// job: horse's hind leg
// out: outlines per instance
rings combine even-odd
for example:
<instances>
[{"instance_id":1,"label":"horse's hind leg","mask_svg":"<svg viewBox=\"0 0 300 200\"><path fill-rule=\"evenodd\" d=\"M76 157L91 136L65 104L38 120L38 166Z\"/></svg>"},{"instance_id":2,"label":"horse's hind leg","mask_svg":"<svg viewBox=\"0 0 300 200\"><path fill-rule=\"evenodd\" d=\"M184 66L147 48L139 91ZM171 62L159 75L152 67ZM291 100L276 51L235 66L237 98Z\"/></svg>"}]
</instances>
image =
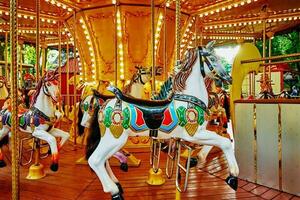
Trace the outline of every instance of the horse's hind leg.
<instances>
[{"instance_id":1,"label":"horse's hind leg","mask_svg":"<svg viewBox=\"0 0 300 200\"><path fill-rule=\"evenodd\" d=\"M183 138L183 139L205 145L215 146L220 148L224 153L228 163L229 167L230 175L226 180L226 181L232 188L236 190L237 188L237 177L239 173L239 169L237 164L232 145L230 139L223 137L219 135L214 132L207 130L200 130L192 137Z\"/></svg>"},{"instance_id":2,"label":"horse's hind leg","mask_svg":"<svg viewBox=\"0 0 300 200\"><path fill-rule=\"evenodd\" d=\"M51 150L52 158L52 164L50 165L50 169L53 171L57 171L58 169L58 162L59 158L57 144L55 137L50 134L47 132L43 130L37 129L36 128L32 134L35 137L46 141L49 145Z\"/></svg>"},{"instance_id":3,"label":"horse's hind leg","mask_svg":"<svg viewBox=\"0 0 300 200\"><path fill-rule=\"evenodd\" d=\"M122 196L116 184L109 175L104 165L107 159L108 159L115 153L126 143L128 136L128 134L124 133L117 139L114 138L108 129L106 133L102 139L101 140L95 151L92 154L88 160L88 162L90 166L95 172L99 178L102 184L104 192L110 192L113 197L116 197L116 199L121 199Z\"/></svg>"},{"instance_id":4,"label":"horse's hind leg","mask_svg":"<svg viewBox=\"0 0 300 200\"><path fill-rule=\"evenodd\" d=\"M3 126L3 127L0 131L0 141L6 136L7 136L10 130L5 126Z\"/></svg>"},{"instance_id":5,"label":"horse's hind leg","mask_svg":"<svg viewBox=\"0 0 300 200\"><path fill-rule=\"evenodd\" d=\"M198 159L199 159L199 163L203 163L205 162L207 157L209 153L213 147L213 146L204 145L197 155Z\"/></svg>"},{"instance_id":6,"label":"horse's hind leg","mask_svg":"<svg viewBox=\"0 0 300 200\"><path fill-rule=\"evenodd\" d=\"M48 132L51 134L55 137L61 137L61 140L58 146L58 151L60 150L65 143L70 137L69 133L66 132L60 129L54 128L53 128Z\"/></svg>"}]
</instances>

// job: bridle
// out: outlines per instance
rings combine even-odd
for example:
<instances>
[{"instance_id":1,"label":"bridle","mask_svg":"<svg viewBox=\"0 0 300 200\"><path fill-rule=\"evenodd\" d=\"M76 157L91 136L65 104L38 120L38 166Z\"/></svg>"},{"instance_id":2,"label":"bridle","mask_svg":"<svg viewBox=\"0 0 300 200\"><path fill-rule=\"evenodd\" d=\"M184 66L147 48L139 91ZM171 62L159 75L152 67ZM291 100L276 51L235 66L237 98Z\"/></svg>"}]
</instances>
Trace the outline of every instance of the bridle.
<instances>
[{"instance_id":1,"label":"bridle","mask_svg":"<svg viewBox=\"0 0 300 200\"><path fill-rule=\"evenodd\" d=\"M51 95L47 86L46 83L50 81L43 81L43 92L46 96L51 98L54 103L57 103L59 101L56 99Z\"/></svg>"},{"instance_id":2,"label":"bridle","mask_svg":"<svg viewBox=\"0 0 300 200\"><path fill-rule=\"evenodd\" d=\"M221 79L217 72L210 62L206 57L210 55L210 53L206 52L204 52L202 47L198 47L198 51L200 66L200 70L203 77L203 79L206 75L204 67L204 61L207 64L208 68L210 71L210 72L214 74L214 76Z\"/></svg>"},{"instance_id":3,"label":"bridle","mask_svg":"<svg viewBox=\"0 0 300 200\"><path fill-rule=\"evenodd\" d=\"M138 68L138 72L136 74L137 77L133 80L136 82L138 81L144 85L146 84L142 79L142 75L148 75L151 73L148 71L143 70L140 68Z\"/></svg>"}]
</instances>

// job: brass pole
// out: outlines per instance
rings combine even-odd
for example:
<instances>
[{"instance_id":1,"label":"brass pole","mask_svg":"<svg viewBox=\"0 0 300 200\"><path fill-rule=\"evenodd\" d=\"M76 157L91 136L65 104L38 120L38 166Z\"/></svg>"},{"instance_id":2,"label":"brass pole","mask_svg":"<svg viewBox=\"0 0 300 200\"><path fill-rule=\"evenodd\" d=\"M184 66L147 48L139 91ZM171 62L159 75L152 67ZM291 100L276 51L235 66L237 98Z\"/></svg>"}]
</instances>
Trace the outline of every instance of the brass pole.
<instances>
[{"instance_id":1,"label":"brass pole","mask_svg":"<svg viewBox=\"0 0 300 200\"><path fill-rule=\"evenodd\" d=\"M118 72L118 65L117 67L118 61L118 43L117 39L118 41L117 28L117 11L118 13L117 1L116 1L114 6L115 16L115 24L114 41L114 45L115 49L114 54L115 54L114 65L115 70L114 77L115 75L114 79L115 85L117 88Z\"/></svg>"},{"instance_id":2,"label":"brass pole","mask_svg":"<svg viewBox=\"0 0 300 200\"><path fill-rule=\"evenodd\" d=\"M266 21L264 18L263 23L263 58L266 58ZM266 69L264 66L263 71L263 77L265 78L266 73Z\"/></svg>"},{"instance_id":3,"label":"brass pole","mask_svg":"<svg viewBox=\"0 0 300 200\"><path fill-rule=\"evenodd\" d=\"M17 88L18 90L17 81L18 64L17 61L17 35L18 31L17 14L17 0L10 0L10 36L11 58L11 71L10 75L11 79L11 84L12 106L12 111L11 122L12 120L11 133L12 161L12 200L19 200L20 196L19 192L20 190L19 185L19 181L20 176L19 171L19 145L18 122L18 118L17 114L18 110L17 99L18 99Z\"/></svg>"},{"instance_id":4,"label":"brass pole","mask_svg":"<svg viewBox=\"0 0 300 200\"><path fill-rule=\"evenodd\" d=\"M167 37L166 39L167 33L167 19L166 21L167 14L167 7L165 3L164 8L164 51L163 49L164 55L164 80L168 79L167 78Z\"/></svg>"},{"instance_id":5,"label":"brass pole","mask_svg":"<svg viewBox=\"0 0 300 200\"><path fill-rule=\"evenodd\" d=\"M265 63L261 63L260 66L266 66L275 65L287 63L295 63L300 62L300 59L297 59L293 60L288 60L275 62Z\"/></svg>"},{"instance_id":6,"label":"brass pole","mask_svg":"<svg viewBox=\"0 0 300 200\"><path fill-rule=\"evenodd\" d=\"M44 75L46 68L47 53L47 46L45 42L44 41L44 45L42 47L42 67L41 72L42 70L42 77Z\"/></svg>"},{"instance_id":7,"label":"brass pole","mask_svg":"<svg viewBox=\"0 0 300 200\"><path fill-rule=\"evenodd\" d=\"M270 36L269 41L269 57L273 56L271 55L272 53L271 49L272 45L272 40ZM271 64L268 68L269 78L271 82ZM269 60L269 63L271 63L271 60Z\"/></svg>"},{"instance_id":8,"label":"brass pole","mask_svg":"<svg viewBox=\"0 0 300 200\"><path fill-rule=\"evenodd\" d=\"M61 52L62 54L61 49L61 24L62 23L58 22L58 38L59 36L58 49L59 53L58 57L59 77L60 92L61 94L62 84L62 78L61 80L62 69L60 68L62 68L61 64L62 66L61 59Z\"/></svg>"},{"instance_id":9,"label":"brass pole","mask_svg":"<svg viewBox=\"0 0 300 200\"><path fill-rule=\"evenodd\" d=\"M269 57L264 58L252 59L241 61L241 64L251 63L254 62L258 62L270 60L274 60L286 58L296 57L300 56L300 53L294 53L292 54L284 55Z\"/></svg>"},{"instance_id":10,"label":"brass pole","mask_svg":"<svg viewBox=\"0 0 300 200\"><path fill-rule=\"evenodd\" d=\"M248 95L251 96L252 94L252 73L253 72L249 73L248 78L249 76L249 91Z\"/></svg>"},{"instance_id":11,"label":"brass pole","mask_svg":"<svg viewBox=\"0 0 300 200\"><path fill-rule=\"evenodd\" d=\"M252 74L252 92L254 98L255 96L255 82L256 84L255 75L255 71L253 71Z\"/></svg>"},{"instance_id":12,"label":"brass pole","mask_svg":"<svg viewBox=\"0 0 300 200\"><path fill-rule=\"evenodd\" d=\"M8 61L8 33L6 30L5 35L5 76L7 80L9 80L9 76Z\"/></svg>"},{"instance_id":13,"label":"brass pole","mask_svg":"<svg viewBox=\"0 0 300 200\"><path fill-rule=\"evenodd\" d=\"M155 78L155 5L154 0L151 0L151 29L152 35L151 40L152 40L151 44L153 45L151 47L152 51L152 95L154 95L156 91Z\"/></svg>"},{"instance_id":14,"label":"brass pole","mask_svg":"<svg viewBox=\"0 0 300 200\"><path fill-rule=\"evenodd\" d=\"M74 77L74 88L73 92L74 100L74 121L76 125L77 120L77 116L75 110L76 112L76 100L77 96L76 85L77 66L76 48L76 34L77 26L76 11L74 11L74 29L73 27L74 33L74 43L73 47L74 51L74 68L73 66L74 73L73 71ZM77 140L76 142L77 132L77 127L75 124L74 129L74 147L76 150ZM79 107L78 109L80 109Z\"/></svg>"},{"instance_id":15,"label":"brass pole","mask_svg":"<svg viewBox=\"0 0 300 200\"><path fill-rule=\"evenodd\" d=\"M20 69L19 68L20 80L20 85L19 85L22 89L23 85L23 44L24 46L23 41L21 43L19 40L20 49L20 53L19 55L20 59L19 63Z\"/></svg>"},{"instance_id":16,"label":"brass pole","mask_svg":"<svg viewBox=\"0 0 300 200\"><path fill-rule=\"evenodd\" d=\"M175 32L176 37L175 39L176 47L176 51L175 62L177 66L180 62L180 43L181 35L180 18L180 8L181 10L180 0L176 0L176 20L175 25L176 23Z\"/></svg>"},{"instance_id":17,"label":"brass pole","mask_svg":"<svg viewBox=\"0 0 300 200\"><path fill-rule=\"evenodd\" d=\"M40 50L40 32L39 34L40 26L40 0L36 0L36 80L39 81L40 71L39 64L40 52L39 54Z\"/></svg>"},{"instance_id":18,"label":"brass pole","mask_svg":"<svg viewBox=\"0 0 300 200\"><path fill-rule=\"evenodd\" d=\"M66 73L67 85L67 103L66 103L68 106L67 112L67 116L69 117L70 101L70 96L69 81L69 75L70 71L69 62L69 42L67 38L66 55L67 53L66 58L67 60L66 61L67 75Z\"/></svg>"}]
</instances>

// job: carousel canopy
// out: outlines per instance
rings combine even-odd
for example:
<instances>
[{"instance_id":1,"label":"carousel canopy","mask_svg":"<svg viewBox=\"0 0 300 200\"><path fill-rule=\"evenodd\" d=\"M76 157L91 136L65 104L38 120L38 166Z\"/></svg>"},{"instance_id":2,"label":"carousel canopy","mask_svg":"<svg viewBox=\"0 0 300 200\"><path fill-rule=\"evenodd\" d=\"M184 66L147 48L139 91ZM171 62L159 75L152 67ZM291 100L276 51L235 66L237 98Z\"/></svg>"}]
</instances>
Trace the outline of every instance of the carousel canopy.
<instances>
[{"instance_id":1,"label":"carousel canopy","mask_svg":"<svg viewBox=\"0 0 300 200\"><path fill-rule=\"evenodd\" d=\"M63 45L76 39L76 46L80 55L79 68L82 79L89 81L103 79L113 80L115 60L117 60L118 72L118 78L122 80L130 79L136 65L151 66L152 62L151 45L152 34L151 29L152 25L151 16L151 0L39 0L41 5L37 6L36 1L19 0L18 8L19 39L35 43L36 27L36 10L40 6L40 36L41 44L46 46L57 45L61 33L61 40ZM266 21L266 37L272 37L276 34L289 29L298 27L300 22L300 1L292 0L283 1L277 0L181 0L181 57L187 48L206 43L210 40L216 40L220 44L247 41L251 41L262 38L263 26ZM156 65L165 66L165 72L169 72L174 63L175 41L175 0L155 0L155 16L154 20L155 50ZM0 29L3 33L9 31L9 0L0 0Z\"/></svg>"}]
</instances>

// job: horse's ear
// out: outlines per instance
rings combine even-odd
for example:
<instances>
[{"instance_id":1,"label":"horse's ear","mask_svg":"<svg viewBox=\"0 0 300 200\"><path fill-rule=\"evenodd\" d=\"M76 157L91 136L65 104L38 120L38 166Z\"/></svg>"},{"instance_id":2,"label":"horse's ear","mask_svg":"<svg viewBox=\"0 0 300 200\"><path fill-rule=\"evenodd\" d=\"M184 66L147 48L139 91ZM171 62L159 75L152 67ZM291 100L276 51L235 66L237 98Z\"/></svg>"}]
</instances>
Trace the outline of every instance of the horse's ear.
<instances>
[{"instance_id":1,"label":"horse's ear","mask_svg":"<svg viewBox=\"0 0 300 200\"><path fill-rule=\"evenodd\" d=\"M209 51L211 51L215 43L215 41L211 41L207 43L209 44L206 45L206 49Z\"/></svg>"}]
</instances>

